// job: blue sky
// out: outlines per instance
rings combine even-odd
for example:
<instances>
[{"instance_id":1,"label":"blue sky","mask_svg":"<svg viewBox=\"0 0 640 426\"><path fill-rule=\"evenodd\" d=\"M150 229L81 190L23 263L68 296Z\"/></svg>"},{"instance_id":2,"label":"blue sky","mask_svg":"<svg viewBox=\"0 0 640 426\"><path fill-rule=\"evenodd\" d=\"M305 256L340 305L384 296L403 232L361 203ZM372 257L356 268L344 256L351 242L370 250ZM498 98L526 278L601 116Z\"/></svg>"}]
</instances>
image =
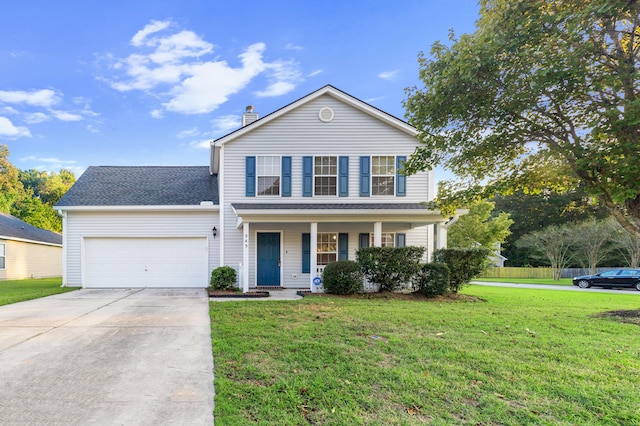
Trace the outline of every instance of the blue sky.
<instances>
[{"instance_id":1,"label":"blue sky","mask_svg":"<svg viewBox=\"0 0 640 426\"><path fill-rule=\"evenodd\" d=\"M351 0L315 2L299 1L137 0L103 2L60 0L29 0L4 3L0 31L0 144L9 145L11 162L18 168L57 171L64 167L79 174L91 165L207 165L209 142L237 128L246 105L253 105L261 117L329 83L397 117L403 118L404 88L419 84L417 58L419 51L428 52L434 40L446 41L451 28L458 34L473 32L479 8L475 0Z\"/></svg>"}]
</instances>

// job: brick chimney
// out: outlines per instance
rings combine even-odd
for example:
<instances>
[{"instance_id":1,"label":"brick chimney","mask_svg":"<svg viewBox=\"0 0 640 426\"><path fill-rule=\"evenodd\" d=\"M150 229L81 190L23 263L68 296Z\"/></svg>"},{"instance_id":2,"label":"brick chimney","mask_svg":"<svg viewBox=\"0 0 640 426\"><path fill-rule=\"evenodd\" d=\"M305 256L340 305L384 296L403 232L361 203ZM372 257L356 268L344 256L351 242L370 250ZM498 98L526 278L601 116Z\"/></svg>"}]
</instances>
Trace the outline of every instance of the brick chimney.
<instances>
[{"instance_id":1,"label":"brick chimney","mask_svg":"<svg viewBox=\"0 0 640 426\"><path fill-rule=\"evenodd\" d=\"M254 112L254 107L252 106L247 106L244 113L243 112L242 121L242 125L243 127L258 120L258 113Z\"/></svg>"}]
</instances>

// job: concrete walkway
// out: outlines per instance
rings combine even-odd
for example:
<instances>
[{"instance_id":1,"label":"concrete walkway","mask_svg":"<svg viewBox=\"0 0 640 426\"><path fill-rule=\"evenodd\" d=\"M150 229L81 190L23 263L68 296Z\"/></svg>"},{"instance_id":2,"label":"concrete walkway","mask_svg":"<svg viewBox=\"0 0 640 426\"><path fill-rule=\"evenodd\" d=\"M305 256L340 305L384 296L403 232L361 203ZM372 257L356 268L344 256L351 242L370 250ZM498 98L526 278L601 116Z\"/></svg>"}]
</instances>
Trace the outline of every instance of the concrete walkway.
<instances>
[{"instance_id":1,"label":"concrete walkway","mask_svg":"<svg viewBox=\"0 0 640 426\"><path fill-rule=\"evenodd\" d=\"M213 362L211 348L208 297L203 289L110 289L106 290L81 290L12 305L0 306L0 424L99 425L213 425Z\"/></svg>"}]
</instances>

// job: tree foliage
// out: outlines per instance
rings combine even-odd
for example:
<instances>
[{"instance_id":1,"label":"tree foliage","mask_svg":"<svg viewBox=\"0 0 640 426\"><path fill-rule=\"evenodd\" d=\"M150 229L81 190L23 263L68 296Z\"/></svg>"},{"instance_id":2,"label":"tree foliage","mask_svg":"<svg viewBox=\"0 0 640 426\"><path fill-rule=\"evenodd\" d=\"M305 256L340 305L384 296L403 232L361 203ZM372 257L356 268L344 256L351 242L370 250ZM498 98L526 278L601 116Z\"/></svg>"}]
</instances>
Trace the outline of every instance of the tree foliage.
<instances>
[{"instance_id":1,"label":"tree foliage","mask_svg":"<svg viewBox=\"0 0 640 426\"><path fill-rule=\"evenodd\" d=\"M514 222L509 229L511 233L503 245L503 254L508 260L509 266L541 266L542 264L532 257L528 248L516 246L516 241L528 233L541 230L550 225L562 225L568 223L580 222L591 218L604 219L609 215L607 209L601 206L580 187L573 190L560 194L548 191L537 194L525 194L521 190L509 195L498 195L493 200L496 205L495 210L508 213Z\"/></svg>"},{"instance_id":2,"label":"tree foliage","mask_svg":"<svg viewBox=\"0 0 640 426\"><path fill-rule=\"evenodd\" d=\"M569 225L552 225L542 230L530 233L522 237L517 243L520 247L529 247L535 253L548 261L551 267L554 280L559 280L561 275L561 270L569 266L575 255L575 253L572 249L574 234Z\"/></svg>"},{"instance_id":3,"label":"tree foliage","mask_svg":"<svg viewBox=\"0 0 640 426\"><path fill-rule=\"evenodd\" d=\"M483 200L477 202L470 206L468 214L461 216L456 223L450 226L448 233L448 247L464 247L469 248L474 247L478 244L490 250L494 250L497 243L503 243L510 233L509 228L513 223L508 213L502 212L492 216L495 203Z\"/></svg>"},{"instance_id":4,"label":"tree foliage","mask_svg":"<svg viewBox=\"0 0 640 426\"><path fill-rule=\"evenodd\" d=\"M588 267L591 274L595 274L597 266L614 250L613 236L616 229L611 219L601 220L591 219L574 225L569 228L572 233L573 244L576 260L584 267Z\"/></svg>"},{"instance_id":5,"label":"tree foliage","mask_svg":"<svg viewBox=\"0 0 640 426\"><path fill-rule=\"evenodd\" d=\"M21 171L9 162L9 148L5 145L0 145L0 212L8 213L34 226L58 232L62 231L62 223L61 219L53 207L75 182L75 177L72 171L62 169L60 173L39 171L35 170Z\"/></svg>"},{"instance_id":6,"label":"tree foliage","mask_svg":"<svg viewBox=\"0 0 640 426\"><path fill-rule=\"evenodd\" d=\"M419 129L421 145L406 164L405 170L410 173L443 164L460 178L460 182L445 182L441 185L438 200L445 213L468 200L521 190L527 193L538 193L543 190L563 191L582 183L587 191L608 207L615 218L628 231L640 237L640 119L640 3L636 0L482 0L480 16L475 33L457 38L452 35L450 47L438 42L432 46L430 58L423 54L419 55L420 76L425 88L408 88L405 104L408 121Z\"/></svg>"}]
</instances>

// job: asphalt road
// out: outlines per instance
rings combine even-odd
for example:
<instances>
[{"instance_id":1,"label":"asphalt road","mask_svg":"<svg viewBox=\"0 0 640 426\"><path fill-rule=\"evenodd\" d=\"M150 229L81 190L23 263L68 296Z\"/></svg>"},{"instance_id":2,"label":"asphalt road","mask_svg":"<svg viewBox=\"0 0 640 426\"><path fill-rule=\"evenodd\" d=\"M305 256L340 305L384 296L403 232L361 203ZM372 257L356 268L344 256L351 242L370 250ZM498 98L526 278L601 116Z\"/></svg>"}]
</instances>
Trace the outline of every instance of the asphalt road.
<instances>
[{"instance_id":1,"label":"asphalt road","mask_svg":"<svg viewBox=\"0 0 640 426\"><path fill-rule=\"evenodd\" d=\"M475 285L497 287L521 288L534 289L539 289L563 291L593 292L598 293L630 294L639 295L640 297L640 291L636 291L635 289L617 289L594 288L582 289L576 286L549 285L537 284L504 283L502 282L489 282L471 281L471 284Z\"/></svg>"}]
</instances>

